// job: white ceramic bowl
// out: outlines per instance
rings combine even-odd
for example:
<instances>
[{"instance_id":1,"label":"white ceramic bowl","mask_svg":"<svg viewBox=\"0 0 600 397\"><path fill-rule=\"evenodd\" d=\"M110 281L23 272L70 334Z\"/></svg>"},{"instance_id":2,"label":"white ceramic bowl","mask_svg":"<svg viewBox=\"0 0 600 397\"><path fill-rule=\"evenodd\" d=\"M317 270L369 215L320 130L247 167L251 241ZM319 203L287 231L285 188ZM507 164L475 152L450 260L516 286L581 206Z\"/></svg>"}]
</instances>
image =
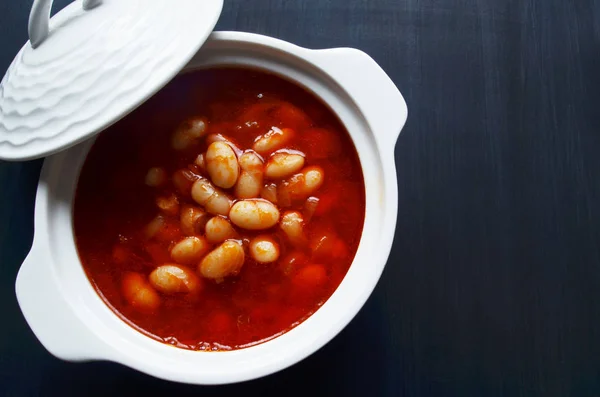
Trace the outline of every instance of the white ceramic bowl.
<instances>
[{"instance_id":1,"label":"white ceramic bowl","mask_svg":"<svg viewBox=\"0 0 600 397\"><path fill-rule=\"evenodd\" d=\"M18 274L16 285L17 298L26 320L45 348L58 358L71 361L106 360L117 362L156 377L174 381L198 384L221 384L247 380L270 374L290 366L318 350L346 326L361 308L373 290L384 268L392 245L397 215L397 189L394 159L394 146L407 117L406 105L399 91L381 68L366 54L358 50L345 48L321 50L309 50L270 37L238 32L218 32L213 34L184 70L213 66L247 66L273 72L304 87L324 100L339 117L349 132L358 152L364 175L366 194L366 213L363 233L354 261L339 287L325 304L313 315L294 329L268 342L244 349L224 352L198 352L176 348L152 339L133 329L113 313L97 294L88 280L79 261L74 240L72 222L72 203L80 170L93 141L88 141L46 159L37 191L33 245Z\"/></svg>"}]
</instances>

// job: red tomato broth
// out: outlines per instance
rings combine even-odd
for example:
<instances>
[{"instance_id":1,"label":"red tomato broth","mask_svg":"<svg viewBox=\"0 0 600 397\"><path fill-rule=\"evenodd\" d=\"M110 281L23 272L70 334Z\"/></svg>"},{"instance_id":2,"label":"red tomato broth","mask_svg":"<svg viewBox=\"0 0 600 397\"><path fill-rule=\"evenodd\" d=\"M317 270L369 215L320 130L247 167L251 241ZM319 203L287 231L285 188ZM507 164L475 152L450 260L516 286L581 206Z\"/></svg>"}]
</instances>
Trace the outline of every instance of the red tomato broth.
<instances>
[{"instance_id":1,"label":"red tomato broth","mask_svg":"<svg viewBox=\"0 0 600 397\"><path fill-rule=\"evenodd\" d=\"M365 208L364 182L357 153L349 136L336 116L318 99L303 89L279 77L250 69L224 68L197 71L179 76L153 97L129 115L102 133L94 144L82 169L74 202L74 229L79 256L88 277L99 294L112 310L134 328L155 339L184 348L198 350L226 350L246 347L281 335L306 319L326 301L340 284L354 258L363 228ZM179 216L162 215L169 226L166 231L149 240L144 237L144 228L159 212L155 198L177 194L180 205L195 204L188 195L179 193L170 180L174 172L193 163L197 155L206 151L205 142L183 151L174 151L170 145L172 133L184 119L203 115L208 121L208 133L221 133L242 149L251 148L256 137L268 131L272 126L294 128L295 136L285 147L306 153L306 166L318 165L324 170L325 182L312 196L321 198L325 209L317 209L305 228L309 242L326 233L337 247L335 255L313 258L309 245L300 250L291 246L278 226L262 231L235 230L246 240L260 234L270 234L280 245L280 257L276 263L261 264L254 261L245 248L246 258L240 273L219 283L201 277L201 292L196 295L160 295L162 306L151 313L135 310L123 296L120 283L127 272L137 272L147 276L158 266L171 262L168 249L183 236L179 227ZM143 180L150 167L163 167L169 176L169 182L159 189L146 186ZM290 208L280 208L281 214L288 209L302 211L302 202ZM286 257L296 252L296 260L287 262Z\"/></svg>"}]
</instances>

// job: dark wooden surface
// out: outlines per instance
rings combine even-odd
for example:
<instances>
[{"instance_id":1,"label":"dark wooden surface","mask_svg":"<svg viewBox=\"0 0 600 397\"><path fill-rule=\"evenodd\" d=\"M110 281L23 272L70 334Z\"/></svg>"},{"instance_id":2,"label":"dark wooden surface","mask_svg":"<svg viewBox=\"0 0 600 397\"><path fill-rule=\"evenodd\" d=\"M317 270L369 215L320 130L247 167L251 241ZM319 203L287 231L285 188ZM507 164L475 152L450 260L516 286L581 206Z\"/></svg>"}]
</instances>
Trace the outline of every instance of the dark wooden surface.
<instances>
[{"instance_id":1,"label":"dark wooden surface","mask_svg":"<svg viewBox=\"0 0 600 397\"><path fill-rule=\"evenodd\" d=\"M195 387L163 382L111 363L70 364L54 359L39 344L23 320L13 292L16 273L31 244L34 194L41 161L0 164L0 396L158 395L425 396L600 396L600 0L227 0L217 28L263 33L312 48L348 46L364 49L386 70L406 97L410 117L396 148L399 191L399 218L392 254L378 287L360 314L340 335L319 352L294 367L261 380L219 388ZM1 1L0 6L0 68L3 72L26 38L26 25L30 1ZM68 1L55 1L57 9Z\"/></svg>"}]
</instances>

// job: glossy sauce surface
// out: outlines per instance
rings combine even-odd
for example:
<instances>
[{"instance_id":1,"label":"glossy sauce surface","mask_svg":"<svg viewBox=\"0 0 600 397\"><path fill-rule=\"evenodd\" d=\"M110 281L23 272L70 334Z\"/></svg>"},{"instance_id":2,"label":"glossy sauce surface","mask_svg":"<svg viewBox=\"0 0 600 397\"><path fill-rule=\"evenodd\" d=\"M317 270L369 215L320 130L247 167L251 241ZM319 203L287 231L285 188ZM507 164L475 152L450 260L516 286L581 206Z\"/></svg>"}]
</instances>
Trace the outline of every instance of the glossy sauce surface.
<instances>
[{"instance_id":1,"label":"glossy sauce surface","mask_svg":"<svg viewBox=\"0 0 600 397\"><path fill-rule=\"evenodd\" d=\"M184 348L198 350L226 350L246 347L272 338L291 329L316 311L338 287L353 260L362 232L365 208L364 182L357 153L346 131L333 113L315 97L297 86L275 76L252 70L231 68L202 70L179 76L146 103L100 135L91 150L80 175L74 206L74 228L79 255L88 277L101 297L127 323L150 337ZM282 216L281 223L265 230L248 230L234 225L235 237L246 253L240 272L221 279L206 279L197 269L196 261L180 266L198 276L195 293L163 293L153 288L150 297L158 303L150 309L140 310L131 294L123 293L125 283L150 281L150 275L158 266L174 263L171 248L186 237L180 225L182 207L196 204L188 192L175 189L172 177L176 171L186 169L201 177L209 178L208 172L193 165L200 153L207 153L208 143L203 137L184 149L173 149L173 134L185 120L199 116L206 120L207 134L220 134L242 151L259 150L256 140L274 128L294 130L293 136L285 143L284 152L301 154L304 158L303 171L316 167L324 172L323 184L308 199L290 196L276 204ZM296 211L304 217L302 241L293 241L282 229L286 211ZM274 243L279 249L278 260L261 264L252 257L260 254L259 248ZM165 171L167 181L158 187L149 187L145 181L153 167ZM176 197L178 211L165 212L157 207L157 199ZM164 223L160 231L148 238L148 225L160 213ZM233 187L221 189L235 204L238 191ZM258 235L267 237L267 245L249 244ZM281 179L270 180L265 177L263 185L282 184ZM261 156L265 165L273 154L264 152ZM311 207L310 200L317 202L316 209ZM269 174L279 176L276 169Z\"/></svg>"}]
</instances>

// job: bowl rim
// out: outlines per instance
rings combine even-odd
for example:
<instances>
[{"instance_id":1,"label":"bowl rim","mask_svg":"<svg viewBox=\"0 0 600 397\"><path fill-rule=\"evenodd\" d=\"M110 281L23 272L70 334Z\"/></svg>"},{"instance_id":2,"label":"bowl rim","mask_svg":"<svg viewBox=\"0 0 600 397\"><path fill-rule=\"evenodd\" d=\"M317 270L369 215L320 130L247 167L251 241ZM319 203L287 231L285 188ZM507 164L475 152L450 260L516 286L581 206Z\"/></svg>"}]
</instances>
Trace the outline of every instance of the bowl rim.
<instances>
[{"instance_id":1,"label":"bowl rim","mask_svg":"<svg viewBox=\"0 0 600 397\"><path fill-rule=\"evenodd\" d=\"M346 124L359 155L364 176L367 204L363 234L356 256L341 284L325 304L301 324L282 335L261 344L244 349L219 353L196 352L175 348L147 337L131 327L113 312L87 280L88 288L111 316L138 336L117 348L106 340L111 331L119 333L93 316L88 305L82 303L77 295L74 303L65 296L78 286L61 283L60 278L67 276L60 267L52 268L39 260L61 262L51 248L61 244L50 228L55 217L60 218L63 226L65 217L72 220L70 197L54 206L51 202L54 185L74 191L82 163L93 140L52 156L44 164L36 199L34 242L30 253L20 269L16 286L17 297L25 318L40 341L54 356L71 361L106 360L115 361L156 377L179 382L201 384L222 384L249 380L277 372L294 364L316 351L336 336L356 315L373 291L385 266L392 245L397 213L397 189L393 150L395 142L406 120L407 114L405 102L395 85L369 56L355 49L310 50L270 37L240 32L215 32L184 70L207 66L213 58L221 56L235 64L246 51L244 62L256 61L258 68L270 59L298 69L298 73L308 73L319 77L334 95L345 95L348 114L352 113L363 122L367 132L359 144ZM47 288L42 293L53 294L55 302L48 300L60 319L70 326L75 343L69 346L59 338L56 328L45 326L57 320L33 302L40 288ZM368 257L370 269L366 278L354 271L367 227L367 217L379 215L371 230L380 234L371 243L378 251ZM204 361L203 374L177 371L178 360L190 363L192 355L208 355L195 363ZM75 179L60 181L56 174L60 167L77 168ZM324 319L325 311L334 296L338 296L336 305L345 310ZM216 371L213 365L224 365L225 360L246 368L238 371ZM347 70L347 62L352 62L366 78L358 78ZM41 284L38 276L45 271L53 282ZM352 290L347 280L351 277L360 288ZM377 169L370 173L371 180L367 181L368 167ZM215 354L228 359L206 359ZM293 346L290 342L303 342L303 346ZM326 104L332 104L313 90ZM327 319L329 326L324 329L322 325ZM300 328L304 330L302 338L298 336ZM340 304L343 298L349 305ZM80 262L77 267L83 272Z\"/></svg>"}]
</instances>

